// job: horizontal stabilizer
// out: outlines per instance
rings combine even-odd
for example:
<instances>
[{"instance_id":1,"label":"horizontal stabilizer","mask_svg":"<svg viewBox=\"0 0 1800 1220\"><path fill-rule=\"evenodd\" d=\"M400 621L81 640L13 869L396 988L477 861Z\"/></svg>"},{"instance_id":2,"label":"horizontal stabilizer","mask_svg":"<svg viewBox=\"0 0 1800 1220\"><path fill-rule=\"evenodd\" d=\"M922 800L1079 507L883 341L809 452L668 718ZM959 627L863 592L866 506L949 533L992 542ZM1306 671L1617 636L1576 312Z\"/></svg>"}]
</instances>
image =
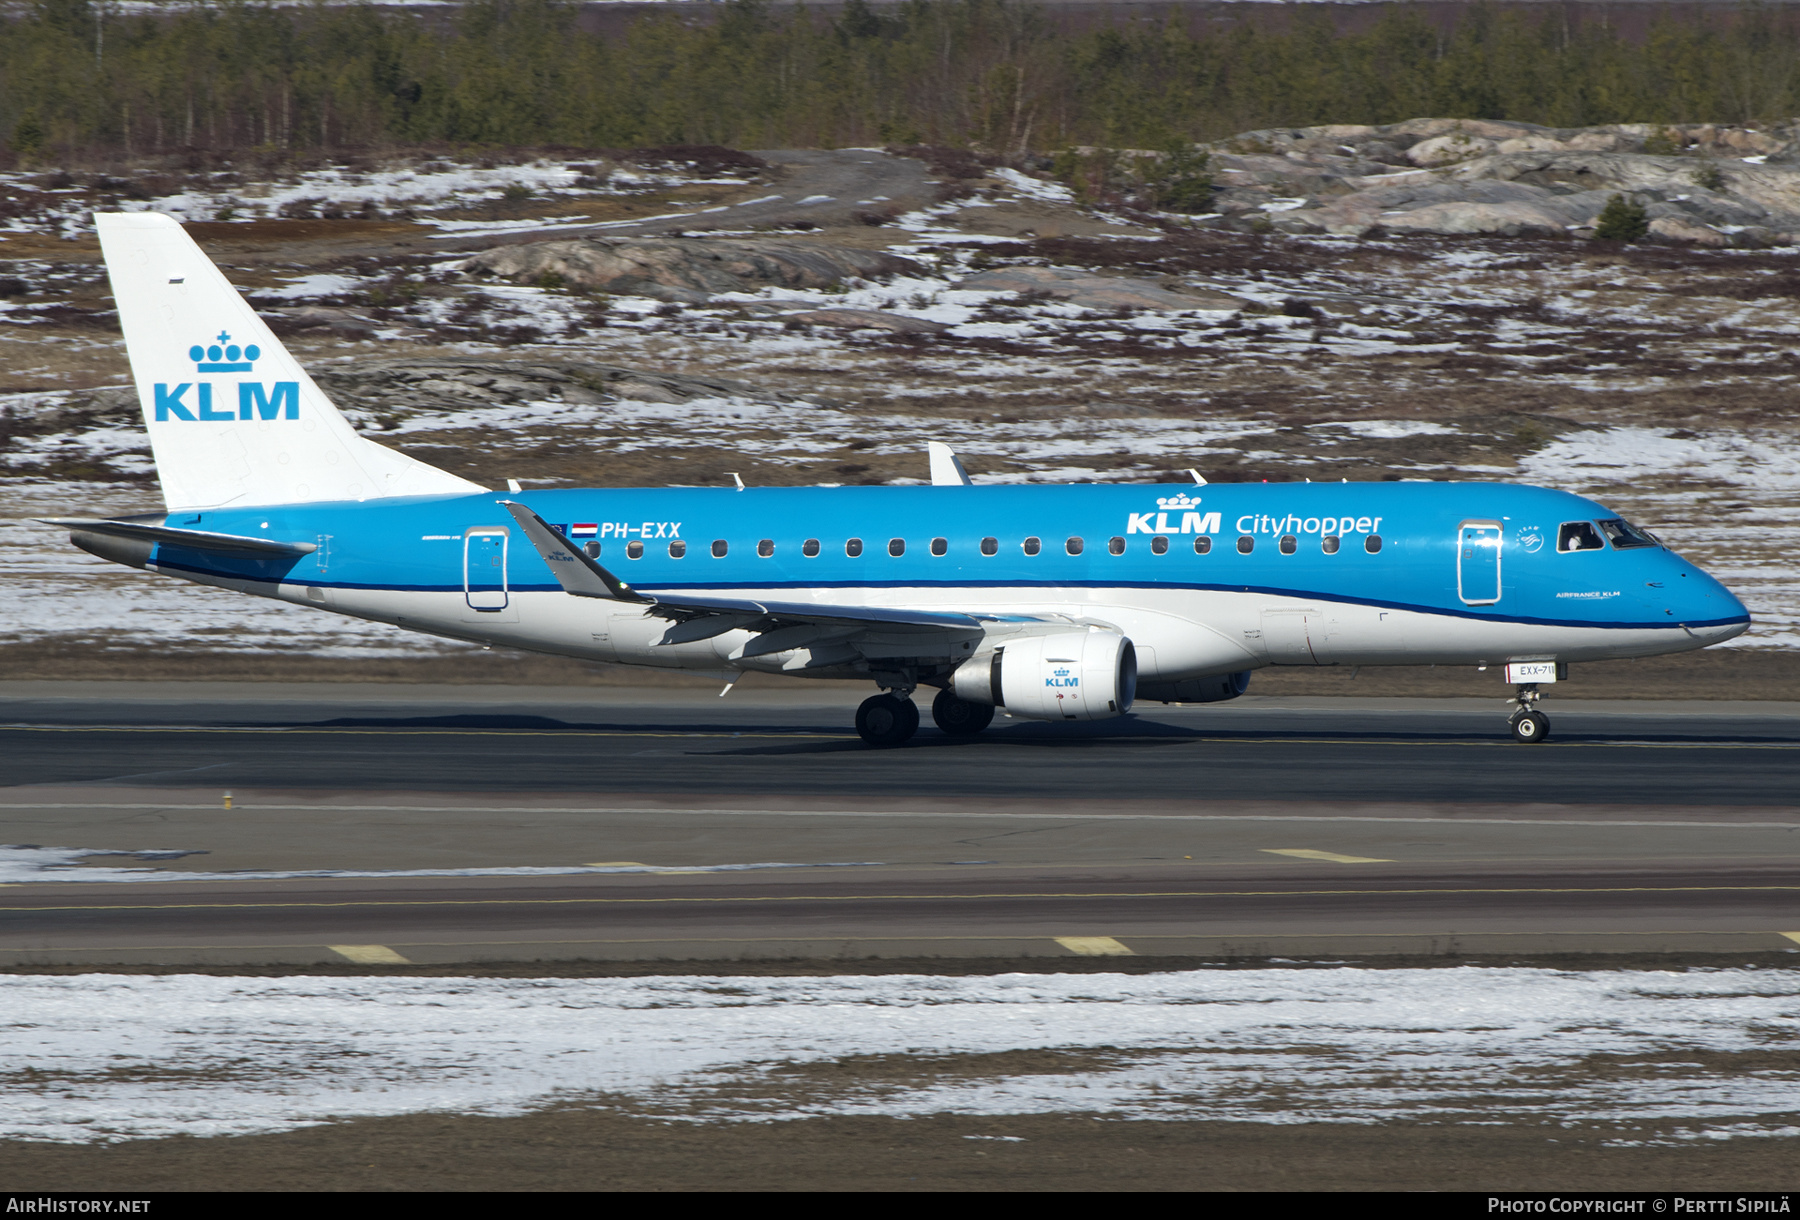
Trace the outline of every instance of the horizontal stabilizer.
<instances>
[{"instance_id":1,"label":"horizontal stabilizer","mask_svg":"<svg viewBox=\"0 0 1800 1220\"><path fill-rule=\"evenodd\" d=\"M75 532L181 546L204 551L268 557L299 557L317 551L317 544L304 542L285 542L211 532L112 520L45 518L43 523L67 528Z\"/></svg>"}]
</instances>

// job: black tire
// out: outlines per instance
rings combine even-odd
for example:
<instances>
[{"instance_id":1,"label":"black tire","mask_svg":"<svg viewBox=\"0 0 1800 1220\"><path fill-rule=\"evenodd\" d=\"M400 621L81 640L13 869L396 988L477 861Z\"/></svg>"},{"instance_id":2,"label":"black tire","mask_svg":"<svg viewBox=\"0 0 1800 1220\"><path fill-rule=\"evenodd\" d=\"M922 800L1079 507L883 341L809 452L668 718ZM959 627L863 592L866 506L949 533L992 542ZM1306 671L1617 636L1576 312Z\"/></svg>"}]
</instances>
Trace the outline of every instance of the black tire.
<instances>
[{"instance_id":1,"label":"black tire","mask_svg":"<svg viewBox=\"0 0 1800 1220\"><path fill-rule=\"evenodd\" d=\"M932 705L932 717L938 728L948 734L961 736L978 734L991 724L996 711L992 705L963 700L947 689L939 692Z\"/></svg>"},{"instance_id":2,"label":"black tire","mask_svg":"<svg viewBox=\"0 0 1800 1220\"><path fill-rule=\"evenodd\" d=\"M856 727L860 737L869 745L880 747L899 745L912 737L919 725L919 711L912 701L884 693L867 699L860 706L856 715Z\"/></svg>"},{"instance_id":3,"label":"black tire","mask_svg":"<svg viewBox=\"0 0 1800 1220\"><path fill-rule=\"evenodd\" d=\"M1510 723L1514 739L1522 743L1536 743L1547 739L1549 730L1549 719L1541 712L1533 711L1515 715Z\"/></svg>"}]
</instances>

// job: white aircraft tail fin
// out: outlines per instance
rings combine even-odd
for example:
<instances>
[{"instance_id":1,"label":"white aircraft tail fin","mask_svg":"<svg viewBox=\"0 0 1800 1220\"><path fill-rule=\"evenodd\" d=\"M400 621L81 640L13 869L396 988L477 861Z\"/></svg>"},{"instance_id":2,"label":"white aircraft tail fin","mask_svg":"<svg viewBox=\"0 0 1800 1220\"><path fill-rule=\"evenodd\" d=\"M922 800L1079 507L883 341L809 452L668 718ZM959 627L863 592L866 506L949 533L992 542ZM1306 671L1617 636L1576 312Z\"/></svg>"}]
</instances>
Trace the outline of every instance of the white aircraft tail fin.
<instances>
[{"instance_id":1,"label":"white aircraft tail fin","mask_svg":"<svg viewBox=\"0 0 1800 1220\"><path fill-rule=\"evenodd\" d=\"M179 224L164 213L97 214L95 219L166 504L172 510L480 492L485 488L362 438Z\"/></svg>"}]
</instances>

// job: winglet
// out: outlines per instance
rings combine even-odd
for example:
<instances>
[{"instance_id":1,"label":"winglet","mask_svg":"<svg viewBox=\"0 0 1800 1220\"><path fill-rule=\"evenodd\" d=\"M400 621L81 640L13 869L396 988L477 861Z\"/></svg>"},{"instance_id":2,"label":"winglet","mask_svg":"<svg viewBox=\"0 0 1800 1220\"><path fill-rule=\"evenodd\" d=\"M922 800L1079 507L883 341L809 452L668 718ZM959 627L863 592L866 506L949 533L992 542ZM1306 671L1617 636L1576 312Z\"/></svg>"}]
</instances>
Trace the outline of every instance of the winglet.
<instances>
[{"instance_id":1,"label":"winglet","mask_svg":"<svg viewBox=\"0 0 1800 1220\"><path fill-rule=\"evenodd\" d=\"M955 453L947 444L934 441L927 444L933 486L972 486L972 481Z\"/></svg>"},{"instance_id":2,"label":"winglet","mask_svg":"<svg viewBox=\"0 0 1800 1220\"><path fill-rule=\"evenodd\" d=\"M503 504L519 524L566 592L573 595L649 605L654 600L638 593L593 560L526 506L513 501L501 500Z\"/></svg>"}]
</instances>

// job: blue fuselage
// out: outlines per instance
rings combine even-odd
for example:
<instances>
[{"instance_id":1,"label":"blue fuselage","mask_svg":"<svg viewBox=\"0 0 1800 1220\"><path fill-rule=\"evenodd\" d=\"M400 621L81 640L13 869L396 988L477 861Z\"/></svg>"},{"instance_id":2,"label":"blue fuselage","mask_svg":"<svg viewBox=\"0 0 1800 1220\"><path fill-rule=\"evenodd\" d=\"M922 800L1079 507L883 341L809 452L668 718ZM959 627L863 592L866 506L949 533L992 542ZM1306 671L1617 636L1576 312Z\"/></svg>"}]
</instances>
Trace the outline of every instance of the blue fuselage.
<instances>
[{"instance_id":1,"label":"blue fuselage","mask_svg":"<svg viewBox=\"0 0 1800 1220\"><path fill-rule=\"evenodd\" d=\"M168 516L172 526L319 545L297 561L230 557L164 544L152 559L158 570L199 577L355 592L465 594L471 589L504 589L508 598L561 593L540 556L520 540L502 501L515 498L596 551L600 562L641 590L782 591L835 601L897 597L975 608L996 600L1056 598L1084 606L1136 590L1225 594L1378 607L1467 622L1658 633L1673 650L1737 633L1750 621L1743 605L1713 578L1662 546L1558 550L1563 523L1613 518L1605 506L1564 492L1500 484L1442 483L1318 484L1187 486L1039 486L568 490L223 510Z\"/></svg>"}]
</instances>

